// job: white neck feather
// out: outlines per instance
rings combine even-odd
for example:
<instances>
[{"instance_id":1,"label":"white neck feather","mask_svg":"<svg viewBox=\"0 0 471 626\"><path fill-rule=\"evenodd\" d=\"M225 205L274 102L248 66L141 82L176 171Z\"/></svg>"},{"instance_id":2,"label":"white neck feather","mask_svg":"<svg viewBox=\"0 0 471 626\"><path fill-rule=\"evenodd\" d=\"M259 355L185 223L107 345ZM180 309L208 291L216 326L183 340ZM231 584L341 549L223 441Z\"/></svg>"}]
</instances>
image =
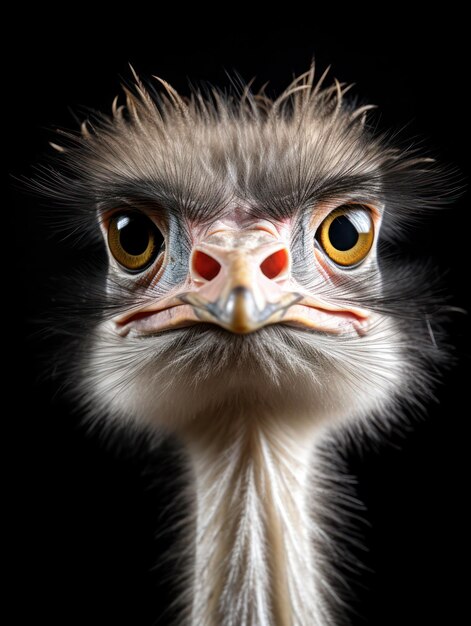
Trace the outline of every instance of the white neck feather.
<instances>
[{"instance_id":1,"label":"white neck feather","mask_svg":"<svg viewBox=\"0 0 471 626\"><path fill-rule=\"evenodd\" d=\"M200 437L191 436L189 447L195 477L196 495L196 547L192 617L192 626L324 626L330 622L320 590L323 580L313 549L314 540L320 531L313 522L310 512L312 489L310 471L317 431L302 429L288 435L280 420L236 415L230 420L226 415L224 421L215 419L214 428Z\"/></svg>"}]
</instances>

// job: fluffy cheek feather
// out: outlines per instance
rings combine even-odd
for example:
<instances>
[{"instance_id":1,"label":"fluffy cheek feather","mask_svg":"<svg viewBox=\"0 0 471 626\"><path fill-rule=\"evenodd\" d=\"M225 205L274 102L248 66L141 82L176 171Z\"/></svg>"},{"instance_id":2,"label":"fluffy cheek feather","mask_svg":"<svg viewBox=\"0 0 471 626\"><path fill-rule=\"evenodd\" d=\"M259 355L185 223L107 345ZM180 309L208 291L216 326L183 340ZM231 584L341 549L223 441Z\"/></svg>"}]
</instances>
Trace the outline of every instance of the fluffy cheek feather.
<instances>
[{"instance_id":1,"label":"fluffy cheek feather","mask_svg":"<svg viewBox=\"0 0 471 626\"><path fill-rule=\"evenodd\" d=\"M236 336L210 325L203 324L186 329L164 333L157 338L122 337L116 334L108 321L98 325L83 359L81 391L91 399L94 415L106 415L114 422L132 421L136 425L157 427L176 432L192 421L209 419L232 408L249 409L252 416L258 412L288 421L292 426L297 419L310 424L329 425L352 415L359 417L385 405L397 392L408 370L405 354L405 339L391 318L377 316L368 334L363 337L328 336L278 325L270 326L250 335Z\"/></svg>"}]
</instances>

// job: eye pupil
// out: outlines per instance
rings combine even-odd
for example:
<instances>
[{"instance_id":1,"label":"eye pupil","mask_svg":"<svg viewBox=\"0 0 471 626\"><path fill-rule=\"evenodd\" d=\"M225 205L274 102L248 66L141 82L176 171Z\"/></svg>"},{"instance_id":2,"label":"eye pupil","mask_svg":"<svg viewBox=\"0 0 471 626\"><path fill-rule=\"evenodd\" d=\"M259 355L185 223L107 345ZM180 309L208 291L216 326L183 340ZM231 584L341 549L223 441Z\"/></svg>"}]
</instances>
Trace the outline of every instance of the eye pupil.
<instances>
[{"instance_id":1,"label":"eye pupil","mask_svg":"<svg viewBox=\"0 0 471 626\"><path fill-rule=\"evenodd\" d=\"M151 234L145 221L137 217L126 216L118 220L117 226L119 233L119 240L122 247L128 254L135 256L143 254L146 250L149 244L149 239Z\"/></svg>"},{"instance_id":2,"label":"eye pupil","mask_svg":"<svg viewBox=\"0 0 471 626\"><path fill-rule=\"evenodd\" d=\"M330 225L329 230L329 238L332 245L336 250L345 251L352 249L357 243L359 238L359 234L355 227L347 216L342 215L335 218Z\"/></svg>"}]
</instances>

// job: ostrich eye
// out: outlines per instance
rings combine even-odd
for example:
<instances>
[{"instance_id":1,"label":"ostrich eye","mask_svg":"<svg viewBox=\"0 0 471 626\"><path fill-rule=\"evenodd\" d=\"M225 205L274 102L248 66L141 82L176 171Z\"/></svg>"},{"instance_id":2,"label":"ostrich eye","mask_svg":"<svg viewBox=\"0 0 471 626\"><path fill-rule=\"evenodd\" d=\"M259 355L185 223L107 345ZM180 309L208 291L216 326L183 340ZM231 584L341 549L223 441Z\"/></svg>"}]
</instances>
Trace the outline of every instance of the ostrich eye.
<instances>
[{"instance_id":1,"label":"ostrich eye","mask_svg":"<svg viewBox=\"0 0 471 626\"><path fill-rule=\"evenodd\" d=\"M374 238L374 228L370 210L360 205L344 205L332 211L323 221L317 230L315 237L325 254L336 264L342 267L351 267L357 265L366 257L372 246Z\"/></svg>"},{"instance_id":2,"label":"ostrich eye","mask_svg":"<svg viewBox=\"0 0 471 626\"><path fill-rule=\"evenodd\" d=\"M150 266L164 247L164 237L154 223L145 214L134 212L127 212L113 216L110 222L108 232L108 243L111 253L119 264L130 272L141 272Z\"/></svg>"}]
</instances>

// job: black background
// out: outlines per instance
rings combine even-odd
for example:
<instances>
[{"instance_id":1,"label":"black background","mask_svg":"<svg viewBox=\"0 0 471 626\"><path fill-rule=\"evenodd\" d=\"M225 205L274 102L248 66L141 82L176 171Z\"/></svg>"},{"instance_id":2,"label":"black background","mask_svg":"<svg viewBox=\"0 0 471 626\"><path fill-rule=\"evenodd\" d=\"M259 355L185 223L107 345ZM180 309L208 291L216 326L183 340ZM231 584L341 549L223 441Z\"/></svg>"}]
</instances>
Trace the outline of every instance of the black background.
<instances>
[{"instance_id":1,"label":"black background","mask_svg":"<svg viewBox=\"0 0 471 626\"><path fill-rule=\"evenodd\" d=\"M81 105L108 111L122 78L130 78L129 61L142 76L157 74L185 93L188 79L229 85L226 71L237 70L245 80L257 75L259 85L270 79L269 91L278 92L295 74L306 70L314 54L320 70L331 64L333 77L356 84L355 93L380 107L375 117L380 128L405 128L405 135L425 137L428 148L442 161L456 165L466 180L469 136L468 99L464 94L466 34L460 29L461 18L449 19L445 16L414 26L403 16L394 27L387 16L368 27L361 15L340 29L337 22L313 14L308 17L287 8L278 25L254 25L250 15L220 19L213 27L203 13L188 17L183 7L171 20L140 12L128 6L120 26L105 20L99 25L92 9L80 11L80 16L29 14L12 20L15 43L9 52L4 134L11 134L9 173L16 177L33 173L31 168L49 149L50 127L76 127L70 108L82 119ZM155 537L169 523L165 506L173 499L168 479L174 470L172 463L153 459L145 444L112 446L84 431L78 416L53 382L41 380L41 367L35 358L36 342L25 328L49 299L41 278L55 264L61 267L63 248L45 240L35 219L36 201L14 188L13 197L5 211L13 216L12 233L5 236L15 244L4 267L18 289L7 301L4 331L14 347L13 380L5 394L7 463L5 474L13 499L7 510L13 531L5 536L14 558L7 575L13 582L14 618L7 623L87 624L147 626L167 623L162 613L172 595L173 571L161 561L165 547L173 553L172 534ZM361 532L367 550L357 550L366 568L348 575L354 594L347 611L347 624L362 625L461 623L466 607L466 577L458 568L465 565L469 411L466 387L469 376L466 343L466 316L455 315L451 330L459 361L437 391L438 403L427 407L428 419L418 422L405 438L398 436L361 452L351 450L347 455L350 471L358 480L357 492L366 505ZM466 198L461 197L453 209L433 218L426 230L416 233L408 244L436 258L438 264L451 270L446 281L455 305L467 308L469 249ZM25 335L25 349L19 350L17 337Z\"/></svg>"}]
</instances>

